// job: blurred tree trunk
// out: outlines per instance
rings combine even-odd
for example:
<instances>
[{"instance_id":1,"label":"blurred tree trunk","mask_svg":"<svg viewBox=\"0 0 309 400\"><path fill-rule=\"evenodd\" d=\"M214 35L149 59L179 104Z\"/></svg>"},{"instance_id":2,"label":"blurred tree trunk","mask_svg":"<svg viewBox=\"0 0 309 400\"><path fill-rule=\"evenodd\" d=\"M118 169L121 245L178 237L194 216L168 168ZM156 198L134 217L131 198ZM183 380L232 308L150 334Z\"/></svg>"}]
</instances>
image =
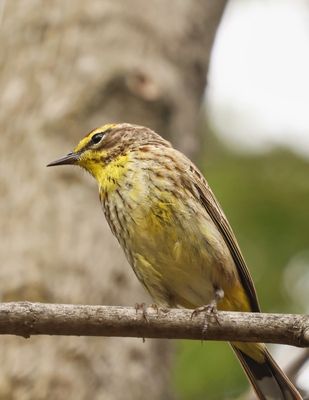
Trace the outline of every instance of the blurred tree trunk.
<instances>
[{"instance_id":1,"label":"blurred tree trunk","mask_svg":"<svg viewBox=\"0 0 309 400\"><path fill-rule=\"evenodd\" d=\"M191 155L197 147L195 126L205 83L210 51L216 29L224 9L225 1L142 0L116 1L109 0L75 1L10 0L2 3L0 39L2 54L0 68L1 93L2 97L0 112L1 134L0 163L1 222L2 234L0 243L1 279L1 301L23 300L49 302L132 305L136 302L149 301L133 275L106 224L98 202L95 183L79 171L71 169L45 170L45 163L69 151L80 137L94 127L108 121L127 121L151 126ZM147 396L152 399L168 398L170 349L165 341L124 339L36 337L27 341L13 337L1 338L0 399L141 399Z\"/></svg>"}]
</instances>

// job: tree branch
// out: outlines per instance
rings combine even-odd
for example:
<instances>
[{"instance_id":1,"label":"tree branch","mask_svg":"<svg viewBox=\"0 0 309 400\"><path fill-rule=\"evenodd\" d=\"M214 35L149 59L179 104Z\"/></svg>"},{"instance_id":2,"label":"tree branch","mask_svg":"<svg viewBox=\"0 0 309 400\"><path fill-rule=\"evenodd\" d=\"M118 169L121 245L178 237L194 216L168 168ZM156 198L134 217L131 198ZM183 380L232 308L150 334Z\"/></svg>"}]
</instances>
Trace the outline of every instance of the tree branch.
<instances>
[{"instance_id":1,"label":"tree branch","mask_svg":"<svg viewBox=\"0 0 309 400\"><path fill-rule=\"evenodd\" d=\"M309 316L307 315L224 312L218 312L215 316L207 315L203 312L192 317L192 310L180 309L168 309L148 307L145 314L140 310L130 307L32 303L28 302L13 302L11 303L0 303L0 334L9 334L22 336L26 338L37 334L49 335L104 336L155 338L240 341L287 344L302 347L309 347Z\"/></svg>"}]
</instances>

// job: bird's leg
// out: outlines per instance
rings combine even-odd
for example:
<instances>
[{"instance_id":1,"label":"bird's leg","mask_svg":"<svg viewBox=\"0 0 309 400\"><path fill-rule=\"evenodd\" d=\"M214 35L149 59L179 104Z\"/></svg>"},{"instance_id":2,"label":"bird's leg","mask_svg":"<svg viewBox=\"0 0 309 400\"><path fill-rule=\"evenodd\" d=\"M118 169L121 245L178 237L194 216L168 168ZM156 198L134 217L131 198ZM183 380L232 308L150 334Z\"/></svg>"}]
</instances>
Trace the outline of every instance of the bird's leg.
<instances>
[{"instance_id":1,"label":"bird's leg","mask_svg":"<svg viewBox=\"0 0 309 400\"><path fill-rule=\"evenodd\" d=\"M204 312L212 316L215 314L217 314L217 307L218 301L222 300L224 297L224 291L221 289L217 288L214 292L214 297L209 304L198 307L192 312L191 318L192 318L202 312Z\"/></svg>"},{"instance_id":2,"label":"bird's leg","mask_svg":"<svg viewBox=\"0 0 309 400\"><path fill-rule=\"evenodd\" d=\"M207 327L207 318L214 318L219 325L218 316L217 314L218 312L217 306L218 302L224 298L224 291L220 288L216 288L214 292L214 297L209 304L202 306L199 307L194 310L191 315L191 319L199 314L203 312L205 313L204 320L203 333L206 333Z\"/></svg>"}]
</instances>

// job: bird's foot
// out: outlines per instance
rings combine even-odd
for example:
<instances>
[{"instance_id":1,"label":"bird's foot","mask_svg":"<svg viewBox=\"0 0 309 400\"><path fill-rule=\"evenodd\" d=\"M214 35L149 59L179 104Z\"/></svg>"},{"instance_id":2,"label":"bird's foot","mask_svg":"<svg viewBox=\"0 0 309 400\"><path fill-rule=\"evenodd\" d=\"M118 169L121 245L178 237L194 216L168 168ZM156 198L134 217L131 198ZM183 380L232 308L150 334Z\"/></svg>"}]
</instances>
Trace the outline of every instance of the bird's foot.
<instances>
[{"instance_id":1,"label":"bird's foot","mask_svg":"<svg viewBox=\"0 0 309 400\"><path fill-rule=\"evenodd\" d=\"M157 304L153 303L151 304L147 307L146 303L136 303L135 305L136 315L140 310L142 311L142 315L145 321L149 323L148 314L147 308L151 308L156 311L157 315L159 314L159 307Z\"/></svg>"},{"instance_id":2,"label":"bird's foot","mask_svg":"<svg viewBox=\"0 0 309 400\"><path fill-rule=\"evenodd\" d=\"M211 317L215 317L217 313L217 305L215 301L212 301L212 302L206 305L201 306L194 309L191 315L191 319L196 316L197 316L202 313L205 313L205 315Z\"/></svg>"},{"instance_id":3,"label":"bird's foot","mask_svg":"<svg viewBox=\"0 0 309 400\"><path fill-rule=\"evenodd\" d=\"M191 319L201 313L204 313L204 323L202 331L203 334L206 334L207 329L208 325L208 319L210 319L215 320L220 326L220 323L218 317L218 312L217 305L219 300L223 299L224 295L224 291L221 289L216 289L214 298L209 304L201 306L197 308L193 311L191 315Z\"/></svg>"},{"instance_id":4,"label":"bird's foot","mask_svg":"<svg viewBox=\"0 0 309 400\"><path fill-rule=\"evenodd\" d=\"M135 306L135 310L137 315L138 311L142 311L142 315L143 319L147 322L149 322L148 317L147 308L146 303L136 303Z\"/></svg>"},{"instance_id":5,"label":"bird's foot","mask_svg":"<svg viewBox=\"0 0 309 400\"><path fill-rule=\"evenodd\" d=\"M159 308L157 304L153 303L149 305L149 307L155 310L158 316L159 312Z\"/></svg>"}]
</instances>

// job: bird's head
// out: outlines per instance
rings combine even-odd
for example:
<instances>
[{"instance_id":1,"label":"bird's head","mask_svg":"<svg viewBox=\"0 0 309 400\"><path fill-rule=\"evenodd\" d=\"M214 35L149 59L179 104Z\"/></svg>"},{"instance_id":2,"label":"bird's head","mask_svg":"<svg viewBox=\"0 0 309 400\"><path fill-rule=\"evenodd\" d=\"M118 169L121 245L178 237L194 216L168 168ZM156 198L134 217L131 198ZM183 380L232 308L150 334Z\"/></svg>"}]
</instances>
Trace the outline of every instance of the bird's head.
<instances>
[{"instance_id":1,"label":"bird's head","mask_svg":"<svg viewBox=\"0 0 309 400\"><path fill-rule=\"evenodd\" d=\"M48 164L47 166L72 165L80 166L92 174L99 182L106 178L107 170L109 174L118 167L123 168L128 160L129 154L140 149L146 149L149 145L153 144L157 145L170 146L170 144L150 129L140 126L123 123L124 124L108 124L93 130L81 140L72 152L61 158ZM110 165L109 169L105 168Z\"/></svg>"}]
</instances>

